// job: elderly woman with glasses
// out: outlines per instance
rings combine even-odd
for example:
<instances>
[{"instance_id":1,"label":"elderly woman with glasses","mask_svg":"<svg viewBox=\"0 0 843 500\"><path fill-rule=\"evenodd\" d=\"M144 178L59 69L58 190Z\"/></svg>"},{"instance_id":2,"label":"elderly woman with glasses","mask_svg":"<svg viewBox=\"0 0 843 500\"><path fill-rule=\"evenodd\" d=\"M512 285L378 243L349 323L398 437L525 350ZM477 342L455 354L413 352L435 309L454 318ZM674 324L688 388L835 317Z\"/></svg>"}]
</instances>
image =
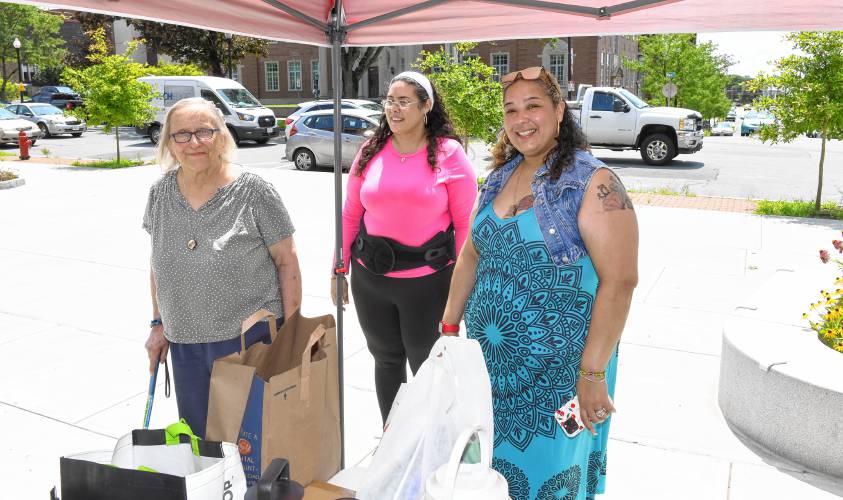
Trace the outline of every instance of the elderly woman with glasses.
<instances>
[{"instance_id":1,"label":"elderly woman with glasses","mask_svg":"<svg viewBox=\"0 0 843 500\"><path fill-rule=\"evenodd\" d=\"M279 324L299 308L302 296L301 277L293 236L293 225L281 199L273 186L254 174L244 172L231 161L236 146L220 113L213 104L200 98L187 98L176 103L167 114L156 156L165 174L150 189L142 227L151 235L151 266L150 279L152 306L151 330L146 345L151 369L171 355L179 414L199 437L205 435L210 377L214 360L240 350L241 323L262 308L274 313ZM246 344L269 340L269 324L259 322L245 333Z\"/></svg>"},{"instance_id":2,"label":"elderly woman with glasses","mask_svg":"<svg viewBox=\"0 0 843 500\"><path fill-rule=\"evenodd\" d=\"M490 375L493 397L495 432L493 466L507 478L512 499L549 499L588 500L603 492L606 470L606 450L616 375L618 345L637 280L638 233L635 212L619 178L589 153L586 141L566 104L557 81L539 66L510 74L503 78L504 133L494 147L492 170L482 187L472 218L472 232L457 262L442 323L456 326L464 316L468 337L480 341Z\"/></svg>"},{"instance_id":3,"label":"elderly woman with glasses","mask_svg":"<svg viewBox=\"0 0 843 500\"><path fill-rule=\"evenodd\" d=\"M414 374L426 358L438 337L436 329L445 305L454 262L468 234L469 215L477 193L476 176L444 108L440 96L426 76L416 72L403 72L392 79L384 105L384 114L374 134L361 149L351 168L343 214L343 257L345 268L351 262L351 287L358 318L375 363L375 386L382 419L386 420L400 385L406 381L406 364ZM335 274L331 282L332 296L335 302Z\"/></svg>"}]
</instances>

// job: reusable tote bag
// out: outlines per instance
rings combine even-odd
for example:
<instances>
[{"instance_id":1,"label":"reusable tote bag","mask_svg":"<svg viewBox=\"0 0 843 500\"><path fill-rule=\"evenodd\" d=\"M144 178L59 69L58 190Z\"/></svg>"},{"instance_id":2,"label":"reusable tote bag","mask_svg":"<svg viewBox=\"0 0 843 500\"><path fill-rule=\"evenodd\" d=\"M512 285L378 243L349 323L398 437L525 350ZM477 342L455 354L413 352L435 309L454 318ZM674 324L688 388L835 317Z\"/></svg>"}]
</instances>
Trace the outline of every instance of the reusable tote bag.
<instances>
[{"instance_id":1,"label":"reusable tote bag","mask_svg":"<svg viewBox=\"0 0 843 500\"><path fill-rule=\"evenodd\" d=\"M136 430L120 438L112 452L105 451L84 453L60 458L62 500L223 500L244 498L246 483L237 448L235 444L201 440L194 435L187 424L182 421L161 430Z\"/></svg>"},{"instance_id":2,"label":"reusable tote bag","mask_svg":"<svg viewBox=\"0 0 843 500\"><path fill-rule=\"evenodd\" d=\"M275 457L289 459L291 479L305 485L314 480L329 480L340 468L340 448L338 362L335 322L331 315L314 318L305 318L297 311L285 321L279 333L274 331L274 316L266 311L259 311L243 323L242 332L246 331L257 321L269 317L272 344L256 343L240 352L216 360L212 370L206 435L210 439L237 442L249 487L260 478L261 472Z\"/></svg>"}]
</instances>

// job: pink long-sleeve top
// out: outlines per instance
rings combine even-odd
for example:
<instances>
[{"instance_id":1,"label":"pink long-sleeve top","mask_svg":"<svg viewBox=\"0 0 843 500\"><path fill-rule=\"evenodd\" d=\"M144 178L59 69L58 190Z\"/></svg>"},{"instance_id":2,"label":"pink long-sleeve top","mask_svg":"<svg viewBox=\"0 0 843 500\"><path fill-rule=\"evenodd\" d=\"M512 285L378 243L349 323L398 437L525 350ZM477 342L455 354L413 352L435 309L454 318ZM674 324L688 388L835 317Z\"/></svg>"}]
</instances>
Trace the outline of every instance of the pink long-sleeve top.
<instances>
[{"instance_id":1,"label":"pink long-sleeve top","mask_svg":"<svg viewBox=\"0 0 843 500\"><path fill-rule=\"evenodd\" d=\"M477 194L476 175L459 142L451 139L442 139L436 157L437 161L435 170L428 165L426 145L413 154L399 154L390 140L369 162L360 176L356 175L358 157L352 166L348 177L347 196L343 211L343 254L345 268L349 266L351 245L357 237L362 217L369 235L391 238L407 246L421 246L437 233L445 230L453 223L455 234L456 252L460 251L468 235L470 214ZM433 274L436 270L429 266L386 273L387 277L410 278Z\"/></svg>"}]
</instances>

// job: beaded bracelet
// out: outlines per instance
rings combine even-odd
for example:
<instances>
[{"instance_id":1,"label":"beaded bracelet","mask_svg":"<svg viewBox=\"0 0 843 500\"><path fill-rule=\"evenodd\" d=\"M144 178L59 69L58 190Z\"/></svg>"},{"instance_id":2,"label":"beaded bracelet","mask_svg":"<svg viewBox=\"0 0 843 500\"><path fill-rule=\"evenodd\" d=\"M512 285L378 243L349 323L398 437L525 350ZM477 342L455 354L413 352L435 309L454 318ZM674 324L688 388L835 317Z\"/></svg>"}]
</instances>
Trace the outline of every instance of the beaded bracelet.
<instances>
[{"instance_id":1,"label":"beaded bracelet","mask_svg":"<svg viewBox=\"0 0 843 500\"><path fill-rule=\"evenodd\" d=\"M588 381L596 383L603 382L605 383L605 379L606 375L605 371L587 371L580 368L578 372L579 377L583 378Z\"/></svg>"}]
</instances>

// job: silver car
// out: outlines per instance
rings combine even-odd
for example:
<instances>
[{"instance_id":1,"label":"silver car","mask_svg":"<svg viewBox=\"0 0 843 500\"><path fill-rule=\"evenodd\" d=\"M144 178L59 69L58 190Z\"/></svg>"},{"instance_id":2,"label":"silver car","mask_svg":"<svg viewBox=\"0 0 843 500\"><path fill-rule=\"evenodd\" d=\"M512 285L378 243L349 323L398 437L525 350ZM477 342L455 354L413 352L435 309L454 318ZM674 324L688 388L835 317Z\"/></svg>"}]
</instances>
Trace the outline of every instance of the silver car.
<instances>
[{"instance_id":1,"label":"silver car","mask_svg":"<svg viewBox=\"0 0 843 500\"><path fill-rule=\"evenodd\" d=\"M70 134L75 137L79 137L87 129L85 121L72 116L66 116L62 110L48 103L26 103L22 104L11 104L5 108L21 118L36 124L40 130L43 137L48 138L53 135L62 134Z\"/></svg>"},{"instance_id":2,"label":"silver car","mask_svg":"<svg viewBox=\"0 0 843 500\"><path fill-rule=\"evenodd\" d=\"M40 130L30 122L25 120L6 109L0 108L0 144L8 143L17 145L18 141L19 132L23 130L34 146L36 142L41 136Z\"/></svg>"},{"instance_id":3,"label":"silver car","mask_svg":"<svg viewBox=\"0 0 843 500\"><path fill-rule=\"evenodd\" d=\"M286 158L294 163L298 170L310 170L317 166L334 166L334 117L333 110L323 110L304 114L291 126L290 135L286 143ZM342 109L343 126L342 135L342 166L344 170L350 167L362 143L372 135L377 127L382 113L374 110L360 109Z\"/></svg>"},{"instance_id":4,"label":"silver car","mask_svg":"<svg viewBox=\"0 0 843 500\"><path fill-rule=\"evenodd\" d=\"M333 100L319 100L317 101L309 101L298 104L297 108L289 115L285 119L285 135L288 139L290 135L290 126L300 117L306 113L323 110L333 110ZM342 99L341 109L362 109L383 112L383 107L379 104L368 100L358 99Z\"/></svg>"}]
</instances>

